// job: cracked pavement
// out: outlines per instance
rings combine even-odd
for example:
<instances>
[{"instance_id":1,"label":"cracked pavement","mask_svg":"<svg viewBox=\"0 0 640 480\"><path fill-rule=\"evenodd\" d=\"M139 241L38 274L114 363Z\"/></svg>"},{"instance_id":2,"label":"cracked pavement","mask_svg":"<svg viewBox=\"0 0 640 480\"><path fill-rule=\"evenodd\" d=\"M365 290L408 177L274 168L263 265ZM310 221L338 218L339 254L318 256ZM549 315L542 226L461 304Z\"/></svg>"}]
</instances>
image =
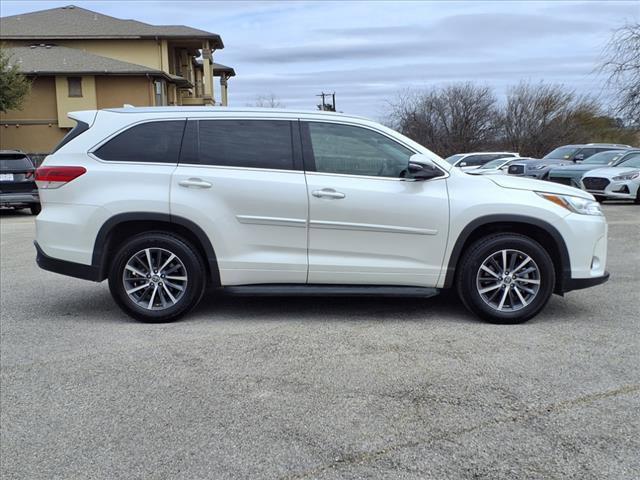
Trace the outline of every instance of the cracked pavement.
<instances>
[{"instance_id":1,"label":"cracked pavement","mask_svg":"<svg viewBox=\"0 0 640 480\"><path fill-rule=\"evenodd\" d=\"M542 314L524 325L500 326L481 323L465 311L452 294L429 299L339 298L206 298L195 312L178 324L140 325L122 314L110 298L107 285L81 281L38 270L35 262L33 217L19 212L0 212L0 474L2 479L115 479L372 479L497 479L518 478L633 479L640 470L640 319L638 308L640 285L640 207L624 203L603 205L610 225L608 266L613 278L602 286L553 298Z\"/></svg>"}]
</instances>

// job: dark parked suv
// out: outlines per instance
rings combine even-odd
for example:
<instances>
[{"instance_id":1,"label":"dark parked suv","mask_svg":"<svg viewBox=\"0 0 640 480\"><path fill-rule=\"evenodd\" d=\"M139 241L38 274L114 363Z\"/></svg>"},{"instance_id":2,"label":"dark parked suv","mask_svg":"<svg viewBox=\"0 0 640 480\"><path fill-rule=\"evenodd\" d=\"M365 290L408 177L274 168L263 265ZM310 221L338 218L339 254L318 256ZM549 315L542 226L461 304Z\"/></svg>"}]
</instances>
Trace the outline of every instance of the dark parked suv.
<instances>
[{"instance_id":1,"label":"dark parked suv","mask_svg":"<svg viewBox=\"0 0 640 480\"><path fill-rule=\"evenodd\" d=\"M32 214L37 215L41 210L39 196L34 176L35 172L35 167L31 159L25 154L18 151L0 150L0 207L11 207L16 209L29 208Z\"/></svg>"}]
</instances>

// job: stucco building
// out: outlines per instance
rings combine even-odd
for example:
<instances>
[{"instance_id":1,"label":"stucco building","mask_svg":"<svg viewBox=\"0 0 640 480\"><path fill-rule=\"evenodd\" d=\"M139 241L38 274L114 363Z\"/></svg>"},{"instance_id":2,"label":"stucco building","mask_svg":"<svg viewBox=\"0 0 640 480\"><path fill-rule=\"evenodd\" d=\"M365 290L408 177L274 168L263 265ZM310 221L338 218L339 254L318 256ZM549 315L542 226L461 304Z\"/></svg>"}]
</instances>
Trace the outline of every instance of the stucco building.
<instances>
[{"instance_id":1,"label":"stucco building","mask_svg":"<svg viewBox=\"0 0 640 480\"><path fill-rule=\"evenodd\" d=\"M0 149L20 149L29 153L48 153L75 123L66 117L68 111L120 107L124 104L139 106L170 105L228 105L227 82L235 73L233 69L213 62L214 52L225 47L219 34L180 25L152 25L133 20L119 19L74 6L63 7L0 18L0 43L10 59L32 82L31 91L21 110L0 113Z\"/></svg>"}]
</instances>

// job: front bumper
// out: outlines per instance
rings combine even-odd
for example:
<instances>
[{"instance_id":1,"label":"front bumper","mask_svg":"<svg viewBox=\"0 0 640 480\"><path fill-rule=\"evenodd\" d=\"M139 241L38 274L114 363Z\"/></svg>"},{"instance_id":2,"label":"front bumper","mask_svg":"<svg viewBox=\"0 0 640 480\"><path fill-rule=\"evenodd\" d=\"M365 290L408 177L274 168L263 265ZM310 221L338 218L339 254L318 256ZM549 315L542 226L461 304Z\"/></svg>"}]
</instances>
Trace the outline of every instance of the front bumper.
<instances>
[{"instance_id":1,"label":"front bumper","mask_svg":"<svg viewBox=\"0 0 640 480\"><path fill-rule=\"evenodd\" d=\"M573 278L566 280L564 285L563 292L564 293L576 290L588 288L605 283L609 280L610 276L609 272L605 271L602 276L587 278Z\"/></svg>"},{"instance_id":2,"label":"front bumper","mask_svg":"<svg viewBox=\"0 0 640 480\"><path fill-rule=\"evenodd\" d=\"M10 193L0 193L0 206L12 206L34 204L38 204L40 203L38 191L32 192Z\"/></svg>"},{"instance_id":3,"label":"front bumper","mask_svg":"<svg viewBox=\"0 0 640 480\"><path fill-rule=\"evenodd\" d=\"M623 180L619 181L611 181L604 190L584 189L589 193L595 196L601 196L610 199L633 200L637 199L638 191L640 185L639 183L631 180Z\"/></svg>"}]
</instances>

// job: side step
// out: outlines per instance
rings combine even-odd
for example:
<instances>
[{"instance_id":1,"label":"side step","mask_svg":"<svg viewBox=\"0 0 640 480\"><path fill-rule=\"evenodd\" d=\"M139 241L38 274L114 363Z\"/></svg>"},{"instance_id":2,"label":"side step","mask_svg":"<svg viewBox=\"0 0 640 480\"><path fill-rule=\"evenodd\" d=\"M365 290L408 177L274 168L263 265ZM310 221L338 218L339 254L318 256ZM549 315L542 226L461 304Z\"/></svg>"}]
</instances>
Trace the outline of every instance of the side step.
<instances>
[{"instance_id":1,"label":"side step","mask_svg":"<svg viewBox=\"0 0 640 480\"><path fill-rule=\"evenodd\" d=\"M220 293L239 296L346 296L373 296L396 297L417 297L428 298L439 294L440 290L435 288L408 286L352 285L313 284L259 284L255 285L230 286L221 288Z\"/></svg>"}]
</instances>

